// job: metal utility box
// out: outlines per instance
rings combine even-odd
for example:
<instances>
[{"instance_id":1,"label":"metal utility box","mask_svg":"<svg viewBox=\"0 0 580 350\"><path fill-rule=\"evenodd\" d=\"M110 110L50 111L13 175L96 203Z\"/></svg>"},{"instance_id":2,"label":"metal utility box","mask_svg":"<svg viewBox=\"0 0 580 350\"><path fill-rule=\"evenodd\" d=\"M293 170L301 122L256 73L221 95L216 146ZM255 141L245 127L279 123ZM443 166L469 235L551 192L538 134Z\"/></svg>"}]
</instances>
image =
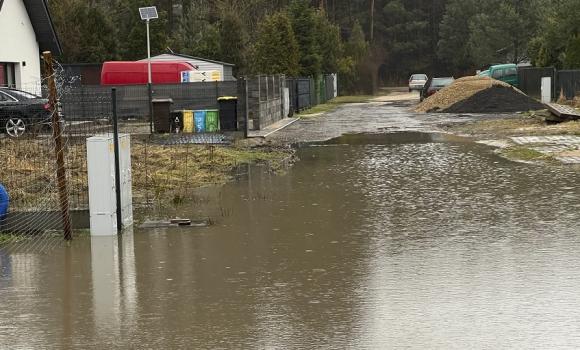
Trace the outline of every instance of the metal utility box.
<instances>
[{"instance_id":1,"label":"metal utility box","mask_svg":"<svg viewBox=\"0 0 580 350\"><path fill-rule=\"evenodd\" d=\"M166 99L152 99L154 122L154 128L155 132L160 133L169 133L171 130L171 110L173 101L170 97Z\"/></svg>"},{"instance_id":2,"label":"metal utility box","mask_svg":"<svg viewBox=\"0 0 580 350\"><path fill-rule=\"evenodd\" d=\"M106 134L87 138L87 159L89 194L90 226L92 236L108 236L117 234L116 201L114 138L113 134ZM133 222L131 165L130 136L126 134L120 134L119 139L120 184L121 194L121 210L123 227L131 226Z\"/></svg>"}]
</instances>

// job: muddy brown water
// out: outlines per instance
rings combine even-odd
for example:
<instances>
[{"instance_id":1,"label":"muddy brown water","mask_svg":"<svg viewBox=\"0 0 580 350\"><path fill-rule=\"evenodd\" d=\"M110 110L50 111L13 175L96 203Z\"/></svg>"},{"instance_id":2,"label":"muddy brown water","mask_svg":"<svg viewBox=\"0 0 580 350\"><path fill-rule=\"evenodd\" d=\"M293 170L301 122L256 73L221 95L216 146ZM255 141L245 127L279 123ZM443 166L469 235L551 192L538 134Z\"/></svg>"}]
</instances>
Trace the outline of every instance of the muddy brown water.
<instances>
[{"instance_id":1,"label":"muddy brown water","mask_svg":"<svg viewBox=\"0 0 580 350\"><path fill-rule=\"evenodd\" d=\"M300 161L286 173L278 176L252 167L248 175L224 187L201 190L193 204L182 206L170 214L185 217L210 216L216 223L209 228L136 230L119 238L76 239L71 246L44 253L0 253L0 348L18 348L285 349L387 349L394 348L433 349L572 349L580 346L580 177L577 169L513 163L495 156L491 148L438 134L401 133L345 136L326 143L300 146Z\"/></svg>"}]
</instances>

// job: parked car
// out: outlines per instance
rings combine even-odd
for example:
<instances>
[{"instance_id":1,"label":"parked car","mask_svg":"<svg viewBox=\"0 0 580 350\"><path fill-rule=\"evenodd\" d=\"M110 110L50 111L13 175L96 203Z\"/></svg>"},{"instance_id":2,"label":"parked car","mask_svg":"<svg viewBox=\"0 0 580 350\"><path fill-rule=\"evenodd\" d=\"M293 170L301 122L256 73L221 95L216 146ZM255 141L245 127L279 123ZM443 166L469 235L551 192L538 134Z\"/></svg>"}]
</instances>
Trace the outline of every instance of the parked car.
<instances>
[{"instance_id":1,"label":"parked car","mask_svg":"<svg viewBox=\"0 0 580 350\"><path fill-rule=\"evenodd\" d=\"M425 85L425 86L421 92L420 100L422 101L427 98L431 96L440 90L452 84L456 80L452 77L436 77L429 80Z\"/></svg>"},{"instance_id":2,"label":"parked car","mask_svg":"<svg viewBox=\"0 0 580 350\"><path fill-rule=\"evenodd\" d=\"M4 131L11 137L19 137L31 130L50 130L52 113L47 99L20 90L9 88L0 88L0 131Z\"/></svg>"},{"instance_id":3,"label":"parked car","mask_svg":"<svg viewBox=\"0 0 580 350\"><path fill-rule=\"evenodd\" d=\"M494 79L502 81L507 83L518 88L519 84L517 65L515 64L502 64L500 65L493 65L487 70L478 73L478 76L488 76Z\"/></svg>"},{"instance_id":4,"label":"parked car","mask_svg":"<svg viewBox=\"0 0 580 350\"><path fill-rule=\"evenodd\" d=\"M421 91L428 80L428 79L427 75L423 74L413 74L409 79L409 92L414 91L412 90L417 90Z\"/></svg>"}]
</instances>

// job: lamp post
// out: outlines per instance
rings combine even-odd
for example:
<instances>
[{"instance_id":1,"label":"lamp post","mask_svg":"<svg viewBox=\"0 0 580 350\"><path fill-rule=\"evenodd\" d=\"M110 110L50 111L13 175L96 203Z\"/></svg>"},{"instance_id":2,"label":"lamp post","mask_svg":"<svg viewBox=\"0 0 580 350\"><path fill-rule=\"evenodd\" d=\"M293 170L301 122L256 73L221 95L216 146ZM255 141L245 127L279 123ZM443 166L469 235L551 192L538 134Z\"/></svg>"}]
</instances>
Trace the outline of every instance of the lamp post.
<instances>
[{"instance_id":1,"label":"lamp post","mask_svg":"<svg viewBox=\"0 0 580 350\"><path fill-rule=\"evenodd\" d=\"M156 7L152 6L153 7L147 7L139 8L140 18L146 22L147 40L147 46L148 68L148 92L149 102L150 124L150 132L153 133L153 119L152 96L152 80L151 65L150 42L150 36L149 23L151 19L158 19L158 13Z\"/></svg>"}]
</instances>

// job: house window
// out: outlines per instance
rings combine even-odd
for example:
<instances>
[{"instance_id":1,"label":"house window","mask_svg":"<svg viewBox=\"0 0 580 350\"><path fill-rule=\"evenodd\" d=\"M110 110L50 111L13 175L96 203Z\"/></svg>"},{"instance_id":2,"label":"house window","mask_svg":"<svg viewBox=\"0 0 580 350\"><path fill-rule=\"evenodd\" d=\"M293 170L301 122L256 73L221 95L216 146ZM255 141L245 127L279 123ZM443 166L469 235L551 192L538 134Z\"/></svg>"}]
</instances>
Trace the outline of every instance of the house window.
<instances>
[{"instance_id":1,"label":"house window","mask_svg":"<svg viewBox=\"0 0 580 350\"><path fill-rule=\"evenodd\" d=\"M14 63L8 63L0 62L0 86L3 87L16 87Z\"/></svg>"}]
</instances>

